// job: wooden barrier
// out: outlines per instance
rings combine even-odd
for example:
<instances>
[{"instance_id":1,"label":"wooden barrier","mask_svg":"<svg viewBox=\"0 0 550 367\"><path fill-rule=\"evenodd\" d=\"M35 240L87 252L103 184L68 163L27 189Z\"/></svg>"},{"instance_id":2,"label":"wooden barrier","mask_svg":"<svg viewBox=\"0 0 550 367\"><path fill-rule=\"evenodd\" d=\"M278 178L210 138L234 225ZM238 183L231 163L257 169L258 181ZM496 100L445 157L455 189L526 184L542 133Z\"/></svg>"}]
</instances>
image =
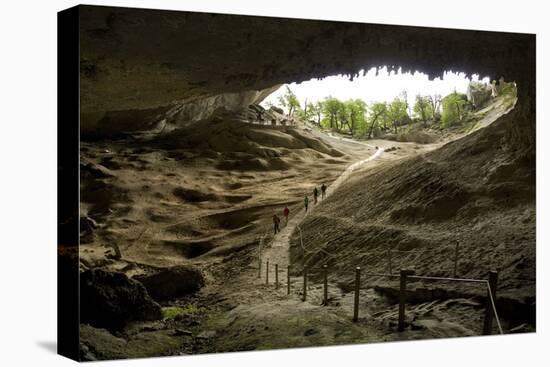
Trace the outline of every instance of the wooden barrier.
<instances>
[{"instance_id":1,"label":"wooden barrier","mask_svg":"<svg viewBox=\"0 0 550 367\"><path fill-rule=\"evenodd\" d=\"M460 242L456 241L453 261L454 265L452 278L426 276L415 276L414 271L404 269L400 270L399 275L392 275L392 251L389 245L386 250L388 274L376 273L364 273L368 276L380 276L394 278L399 277L400 281L399 290L398 331L401 332L405 330L405 320L407 289L407 282L420 280L443 281L482 283L487 286L487 297L484 321L483 326L483 335L488 335L492 334L493 322L496 318L497 325L500 333L503 334L502 327L499 320L496 308L496 294L498 279L498 273L494 271L489 272L488 280L474 279L462 279L458 278L458 261L460 253ZM355 272L353 321L357 322L359 318L359 301L361 285L361 267L357 266ZM328 267L325 263L322 267L323 277L323 297L322 306L328 306ZM302 301L307 301L308 285L308 268L304 265L303 272L303 290ZM287 295L291 295L291 283L290 274L291 266L287 264ZM278 264L275 264L275 288L279 290L279 269ZM261 252L261 240L258 253L259 259L258 278L261 278L262 265ZM269 284L269 258L266 261L266 285Z\"/></svg>"},{"instance_id":2,"label":"wooden barrier","mask_svg":"<svg viewBox=\"0 0 550 367\"><path fill-rule=\"evenodd\" d=\"M262 261L262 247L263 237L262 237L259 242L258 251L258 260L259 264L258 271L258 278L261 279Z\"/></svg>"},{"instance_id":3,"label":"wooden barrier","mask_svg":"<svg viewBox=\"0 0 550 367\"><path fill-rule=\"evenodd\" d=\"M354 301L354 305L353 320L354 322L358 321L359 309L359 302L360 282L361 267L356 267L355 276L355 280Z\"/></svg>"},{"instance_id":4,"label":"wooden barrier","mask_svg":"<svg viewBox=\"0 0 550 367\"><path fill-rule=\"evenodd\" d=\"M400 282L399 299L398 322L398 331L400 332L404 331L405 325L405 308L406 294L407 276L415 274L412 270L400 270Z\"/></svg>"},{"instance_id":5,"label":"wooden barrier","mask_svg":"<svg viewBox=\"0 0 550 367\"><path fill-rule=\"evenodd\" d=\"M498 278L498 274L496 271L492 271L489 273L489 277L488 281L489 287L487 291L487 295L485 315L483 329L483 335L492 335L492 324L494 315L493 306L492 300L496 302L496 293Z\"/></svg>"},{"instance_id":6,"label":"wooden barrier","mask_svg":"<svg viewBox=\"0 0 550 367\"><path fill-rule=\"evenodd\" d=\"M266 263L266 285L269 284L269 260L267 260Z\"/></svg>"},{"instance_id":7,"label":"wooden barrier","mask_svg":"<svg viewBox=\"0 0 550 367\"><path fill-rule=\"evenodd\" d=\"M288 265L287 268L287 295L290 295L291 290L290 275L290 265Z\"/></svg>"}]
</instances>

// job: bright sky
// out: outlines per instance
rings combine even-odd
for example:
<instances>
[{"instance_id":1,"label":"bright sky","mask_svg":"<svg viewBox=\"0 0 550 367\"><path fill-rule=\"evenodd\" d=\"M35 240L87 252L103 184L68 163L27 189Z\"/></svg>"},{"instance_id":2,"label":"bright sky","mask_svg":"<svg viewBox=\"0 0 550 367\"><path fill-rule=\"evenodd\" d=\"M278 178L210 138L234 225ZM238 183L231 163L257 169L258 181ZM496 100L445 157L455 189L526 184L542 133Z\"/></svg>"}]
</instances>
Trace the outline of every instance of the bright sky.
<instances>
[{"instance_id":1,"label":"bright sky","mask_svg":"<svg viewBox=\"0 0 550 367\"><path fill-rule=\"evenodd\" d=\"M419 72L412 73L401 73L401 70L388 73L385 67L380 69L377 77L375 68L370 69L364 77L361 70L360 75L351 82L348 77L340 75L327 77L321 80L313 79L299 84L293 83L288 85L292 91L296 94L302 105L307 97L308 102L315 102L321 100L330 95L341 100L360 98L369 104L373 102L390 102L403 91L407 91L409 105L413 107L416 94L428 95L439 94L443 97L455 91L465 93L470 80L462 73L445 72L443 79L437 78L430 81L427 75ZM276 105L278 96L284 94L286 88L283 86L265 99L261 104L266 108L269 101ZM479 80L479 75L473 75L472 80ZM489 78L484 78L480 81L489 83Z\"/></svg>"}]
</instances>

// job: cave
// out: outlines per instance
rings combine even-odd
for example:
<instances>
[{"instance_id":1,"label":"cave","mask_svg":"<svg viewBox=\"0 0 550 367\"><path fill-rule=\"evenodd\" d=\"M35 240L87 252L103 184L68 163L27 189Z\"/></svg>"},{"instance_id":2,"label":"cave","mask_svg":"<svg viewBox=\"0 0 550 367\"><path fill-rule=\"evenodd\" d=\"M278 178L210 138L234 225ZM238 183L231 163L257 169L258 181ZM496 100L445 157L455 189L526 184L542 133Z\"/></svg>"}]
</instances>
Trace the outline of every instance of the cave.
<instances>
[{"instance_id":1,"label":"cave","mask_svg":"<svg viewBox=\"0 0 550 367\"><path fill-rule=\"evenodd\" d=\"M449 70L490 76L494 80L503 79L517 83L519 101L514 124L508 128L509 149L535 155L535 36L528 34L321 21L153 10L81 6L80 11L80 39L81 131L82 137L125 130L144 129L164 118L169 111L178 111L174 119L189 120L208 109L215 110L216 105L236 110L260 100L281 84L346 73L351 79L361 70L385 66L390 68L424 72L434 78Z\"/></svg>"},{"instance_id":2,"label":"cave","mask_svg":"<svg viewBox=\"0 0 550 367\"><path fill-rule=\"evenodd\" d=\"M528 34L143 9L79 6L72 10L78 21L66 29L78 29L78 97L80 181L81 204L67 215L79 212L86 241L62 238L63 244L79 253L81 270L121 271L134 282L173 266L194 266L204 279L206 292L160 305L164 312L180 307L185 315L159 321L165 329L141 325L152 333L174 331L166 337L179 353L198 353L288 347L287 340L301 340L296 346L316 345L294 336L293 331L307 338L320 332L304 327L318 319L326 320L326 331L346 325L355 331L341 339L332 336L320 341L321 345L372 341L368 330L355 327L357 319L319 309L319 305L350 306L356 267L361 260L376 273L369 278L373 308L363 302L361 313L377 317L386 333L379 340L487 334L498 331L496 326L478 330L488 296L485 290L462 286L428 289L413 282L410 297L416 315L407 321L407 335L394 328L399 291L394 284L375 277L393 267L411 265L421 274L432 277L451 277L448 248L455 249L454 273L481 282L498 269L500 276L496 306L506 311L503 323L506 333L535 331L535 137L535 35ZM272 113L265 124L248 123L265 112L259 104L283 85L344 74L351 81L372 69L424 73L434 80L449 71L490 77L498 85L514 85L514 104L478 130L457 133L453 139L410 141L375 139L354 140L304 123L300 126L282 113ZM331 298L313 286L313 307L306 303L307 279L299 299L289 291L308 276L306 269L323 269L330 268ZM260 334L274 325L280 335L267 346L259 339L239 338L253 321L264 327L263 311L273 316ZM100 339L113 337L86 325L85 355L101 359L121 357L101 350ZM436 313L456 311L466 326L443 320L415 320L427 308ZM266 290L274 281L279 292L279 281L288 281L289 297L274 307ZM206 343L203 312L208 313L220 344ZM182 324L197 343L179 345ZM126 339L139 338L136 328L121 324ZM420 262L414 251L436 250ZM154 355L173 353L173 349L156 351ZM522 310L521 318L514 316L514 309ZM226 324L229 310L235 317ZM262 295L252 301L247 294ZM322 280L318 272L311 281Z\"/></svg>"}]
</instances>

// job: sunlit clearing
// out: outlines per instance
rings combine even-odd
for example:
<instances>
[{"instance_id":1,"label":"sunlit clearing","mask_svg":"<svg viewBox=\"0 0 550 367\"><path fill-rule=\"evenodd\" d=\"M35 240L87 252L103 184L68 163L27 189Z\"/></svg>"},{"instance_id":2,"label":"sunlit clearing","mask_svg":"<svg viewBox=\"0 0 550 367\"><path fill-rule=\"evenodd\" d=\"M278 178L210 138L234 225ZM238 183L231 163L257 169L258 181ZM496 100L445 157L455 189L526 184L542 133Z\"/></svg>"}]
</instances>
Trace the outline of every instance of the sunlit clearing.
<instances>
[{"instance_id":1,"label":"sunlit clearing","mask_svg":"<svg viewBox=\"0 0 550 367\"><path fill-rule=\"evenodd\" d=\"M287 84L298 98L301 104L308 102L314 103L330 96L343 100L354 99L361 99L369 104L376 102L390 102L397 96L403 98L405 93L409 105L414 105L415 97L419 94L424 96L437 94L443 96L447 95L453 92L466 93L470 80L486 83L491 82L487 76L479 81L479 75L474 75L470 79L463 73L445 72L443 78L429 79L428 75L419 72L411 73L402 73L400 68L398 71L388 72L387 68L383 67L376 72L376 68L372 68L363 77L363 71L360 71L359 76L350 81L349 77L344 75L331 76L320 80L314 79L299 84L295 83ZM265 107L277 104L278 98L285 93L286 88L283 86L264 100L261 104Z\"/></svg>"}]
</instances>

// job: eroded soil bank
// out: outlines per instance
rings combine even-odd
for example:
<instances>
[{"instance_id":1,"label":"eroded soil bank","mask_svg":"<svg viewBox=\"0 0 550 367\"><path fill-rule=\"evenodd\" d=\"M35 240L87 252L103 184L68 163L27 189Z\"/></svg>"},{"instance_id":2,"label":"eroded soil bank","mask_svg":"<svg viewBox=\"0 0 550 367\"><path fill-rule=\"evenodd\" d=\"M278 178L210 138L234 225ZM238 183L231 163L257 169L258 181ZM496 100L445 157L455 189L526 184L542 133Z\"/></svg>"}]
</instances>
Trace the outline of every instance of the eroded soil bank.
<instances>
[{"instance_id":1,"label":"eroded soil bank","mask_svg":"<svg viewBox=\"0 0 550 367\"><path fill-rule=\"evenodd\" d=\"M497 115L484 114L478 123L489 127L466 136L464 130L440 136L431 144L382 141L357 142L320 132L308 126L268 126L224 119L195 124L163 134L147 133L110 140L82 142L81 271L93 269L120 273L146 285L166 281L197 279L201 286L164 289L153 301L162 306L162 315L151 321L135 320L117 330L91 325L81 325L83 359L102 359L374 342L437 337L479 335L484 309L484 290L429 284L410 285L406 332L396 333L396 283L369 276L361 293L359 322L351 322L353 300L352 283L354 266L360 265L374 272L387 272L386 246L395 251L393 268L414 267L417 274L448 276L451 267L449 247L459 241L461 254L458 268L461 276L484 278L489 269L500 270L499 305L506 331L532 331L535 324L530 316L534 310L534 177L527 162L511 157L499 145L503 124L514 115ZM301 267L305 264L315 268L325 263L329 264L329 304L321 307L322 290L320 274L311 274L307 301L303 303ZM270 268L270 284L266 285L264 271L258 279L258 244L263 237L263 258L280 265L280 289L274 289L274 268ZM270 230L273 213L280 215L285 205L290 208L290 221L275 238ZM329 197L315 205L311 197L312 187L339 181L338 189L329 189ZM286 294L286 264L292 264L291 295ZM342 179L338 179L350 165L374 156ZM303 213L303 196L310 195L310 211ZM183 274L201 273L195 279Z\"/></svg>"}]
</instances>

